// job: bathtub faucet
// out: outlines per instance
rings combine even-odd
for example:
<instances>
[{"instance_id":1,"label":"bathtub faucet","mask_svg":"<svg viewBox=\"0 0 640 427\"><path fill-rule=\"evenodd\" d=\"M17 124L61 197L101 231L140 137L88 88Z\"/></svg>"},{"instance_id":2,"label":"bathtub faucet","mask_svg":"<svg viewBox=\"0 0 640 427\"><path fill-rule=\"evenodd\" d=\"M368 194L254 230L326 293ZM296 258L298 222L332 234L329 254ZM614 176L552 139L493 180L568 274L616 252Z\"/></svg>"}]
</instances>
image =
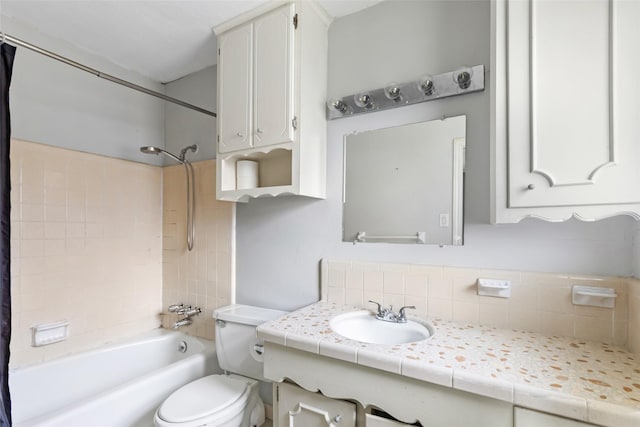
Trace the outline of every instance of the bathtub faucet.
<instances>
[{"instance_id":1,"label":"bathtub faucet","mask_svg":"<svg viewBox=\"0 0 640 427\"><path fill-rule=\"evenodd\" d=\"M178 319L174 324L172 328L177 329L182 326L187 326L193 323L191 317L199 314L203 311L197 306L193 307L188 305L182 304L175 304L168 307L168 312L174 312L181 316L185 316L182 319Z\"/></svg>"},{"instance_id":2,"label":"bathtub faucet","mask_svg":"<svg viewBox=\"0 0 640 427\"><path fill-rule=\"evenodd\" d=\"M188 317L186 317L184 318L179 320L174 323L173 328L173 329L177 329L182 326L187 326L191 324L192 324L193 320Z\"/></svg>"}]
</instances>

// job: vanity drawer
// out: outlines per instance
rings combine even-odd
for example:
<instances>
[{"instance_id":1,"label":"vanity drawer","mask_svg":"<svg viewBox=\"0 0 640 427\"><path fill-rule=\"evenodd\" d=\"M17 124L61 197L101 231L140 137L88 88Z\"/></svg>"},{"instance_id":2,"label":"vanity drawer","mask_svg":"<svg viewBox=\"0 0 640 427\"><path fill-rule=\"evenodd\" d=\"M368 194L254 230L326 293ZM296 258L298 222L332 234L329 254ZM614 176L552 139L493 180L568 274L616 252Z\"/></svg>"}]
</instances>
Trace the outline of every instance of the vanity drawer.
<instances>
[{"instance_id":1,"label":"vanity drawer","mask_svg":"<svg viewBox=\"0 0 640 427\"><path fill-rule=\"evenodd\" d=\"M365 427L393 427L410 426L410 424L403 423L393 420L376 416L371 414L365 414Z\"/></svg>"},{"instance_id":2,"label":"vanity drawer","mask_svg":"<svg viewBox=\"0 0 640 427\"><path fill-rule=\"evenodd\" d=\"M579 421L561 417L519 407L514 407L514 427L538 427L542 426L547 427L595 427L595 425Z\"/></svg>"}]
</instances>

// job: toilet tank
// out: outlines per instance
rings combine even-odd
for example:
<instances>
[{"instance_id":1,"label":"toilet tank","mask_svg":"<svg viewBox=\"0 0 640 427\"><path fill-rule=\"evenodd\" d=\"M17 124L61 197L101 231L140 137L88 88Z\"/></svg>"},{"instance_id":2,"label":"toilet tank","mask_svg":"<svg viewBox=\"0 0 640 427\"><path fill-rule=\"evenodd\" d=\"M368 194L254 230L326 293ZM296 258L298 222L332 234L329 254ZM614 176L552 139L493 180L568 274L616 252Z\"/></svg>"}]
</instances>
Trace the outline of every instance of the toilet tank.
<instances>
[{"instance_id":1,"label":"toilet tank","mask_svg":"<svg viewBox=\"0 0 640 427\"><path fill-rule=\"evenodd\" d=\"M236 304L220 308L214 311L213 316L216 320L215 339L216 349L220 367L224 370L233 373L264 381L263 373L262 356L253 346L263 343L257 339L256 327L261 324L287 314L287 312Z\"/></svg>"}]
</instances>

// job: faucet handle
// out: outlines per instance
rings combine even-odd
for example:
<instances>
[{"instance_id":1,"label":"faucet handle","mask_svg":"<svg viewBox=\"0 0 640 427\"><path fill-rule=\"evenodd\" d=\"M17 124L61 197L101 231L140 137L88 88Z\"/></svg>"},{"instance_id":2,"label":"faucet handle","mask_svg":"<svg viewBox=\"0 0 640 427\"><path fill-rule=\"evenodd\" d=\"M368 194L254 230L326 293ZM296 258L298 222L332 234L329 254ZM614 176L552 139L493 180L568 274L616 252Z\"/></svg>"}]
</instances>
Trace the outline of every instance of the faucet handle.
<instances>
[{"instance_id":1,"label":"faucet handle","mask_svg":"<svg viewBox=\"0 0 640 427\"><path fill-rule=\"evenodd\" d=\"M380 317L384 316L384 311L381 304L375 301L371 300L367 301L370 303L376 304L377 306L377 315Z\"/></svg>"},{"instance_id":2,"label":"faucet handle","mask_svg":"<svg viewBox=\"0 0 640 427\"><path fill-rule=\"evenodd\" d=\"M191 305L182 305L177 311L178 314L181 315L185 315L192 309Z\"/></svg>"},{"instance_id":3,"label":"faucet handle","mask_svg":"<svg viewBox=\"0 0 640 427\"><path fill-rule=\"evenodd\" d=\"M402 322L406 322L406 321L405 309L416 309L416 307L414 306L404 306L402 307L401 307L398 313L398 321Z\"/></svg>"},{"instance_id":4,"label":"faucet handle","mask_svg":"<svg viewBox=\"0 0 640 427\"><path fill-rule=\"evenodd\" d=\"M168 307L168 311L174 313L172 312L177 312L184 307L184 304L173 304Z\"/></svg>"}]
</instances>

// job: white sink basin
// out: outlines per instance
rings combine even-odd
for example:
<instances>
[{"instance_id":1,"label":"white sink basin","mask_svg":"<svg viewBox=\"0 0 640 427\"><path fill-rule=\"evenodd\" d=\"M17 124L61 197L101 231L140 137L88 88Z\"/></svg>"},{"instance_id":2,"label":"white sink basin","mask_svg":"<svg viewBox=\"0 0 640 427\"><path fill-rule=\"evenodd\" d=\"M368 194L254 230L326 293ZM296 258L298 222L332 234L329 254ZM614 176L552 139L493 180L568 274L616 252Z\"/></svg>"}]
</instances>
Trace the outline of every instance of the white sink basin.
<instances>
[{"instance_id":1,"label":"white sink basin","mask_svg":"<svg viewBox=\"0 0 640 427\"><path fill-rule=\"evenodd\" d=\"M384 321L376 319L374 314L368 311L357 311L338 315L330 320L330 326L333 331L347 338L361 342L379 344L402 344L416 342L424 340L433 335L435 331L432 325L427 324L423 324L410 320L405 323L397 323Z\"/></svg>"}]
</instances>

